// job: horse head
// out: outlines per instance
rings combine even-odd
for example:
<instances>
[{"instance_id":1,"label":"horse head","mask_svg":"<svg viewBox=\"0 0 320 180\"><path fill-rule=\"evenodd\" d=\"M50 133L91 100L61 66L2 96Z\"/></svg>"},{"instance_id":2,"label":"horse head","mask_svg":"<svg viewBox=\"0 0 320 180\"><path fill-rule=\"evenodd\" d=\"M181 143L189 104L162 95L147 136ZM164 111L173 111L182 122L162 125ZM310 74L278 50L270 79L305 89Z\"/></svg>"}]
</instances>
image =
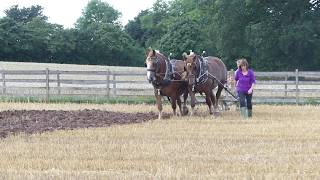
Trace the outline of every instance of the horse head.
<instances>
[{"instance_id":1,"label":"horse head","mask_svg":"<svg viewBox=\"0 0 320 180\"><path fill-rule=\"evenodd\" d=\"M159 64L158 66L159 60L157 59L156 52L156 51L151 48L149 48L146 52L146 57L145 64L147 68L147 79L149 82L150 83L154 82L156 79L156 71L158 70Z\"/></svg>"},{"instance_id":2,"label":"horse head","mask_svg":"<svg viewBox=\"0 0 320 180\"><path fill-rule=\"evenodd\" d=\"M163 78L166 66L166 57L155 50L151 48L149 48L146 52L146 57L145 64L147 68L147 78L149 82L150 83L154 83L160 79L162 79Z\"/></svg>"},{"instance_id":3,"label":"horse head","mask_svg":"<svg viewBox=\"0 0 320 180\"><path fill-rule=\"evenodd\" d=\"M188 81L190 85L195 83L195 80L199 70L199 66L197 60L198 62L198 56L195 54L188 55L185 53L183 53L183 59L185 63L185 70L187 74Z\"/></svg>"}]
</instances>

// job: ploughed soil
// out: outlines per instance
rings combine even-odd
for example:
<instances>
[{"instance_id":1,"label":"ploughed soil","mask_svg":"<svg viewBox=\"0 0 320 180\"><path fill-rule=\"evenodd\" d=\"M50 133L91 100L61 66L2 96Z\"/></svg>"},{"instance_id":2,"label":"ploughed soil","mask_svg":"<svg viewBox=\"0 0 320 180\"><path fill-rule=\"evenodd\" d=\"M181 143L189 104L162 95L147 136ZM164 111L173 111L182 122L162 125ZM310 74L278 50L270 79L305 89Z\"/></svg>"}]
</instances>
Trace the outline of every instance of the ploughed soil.
<instances>
[{"instance_id":1,"label":"ploughed soil","mask_svg":"<svg viewBox=\"0 0 320 180\"><path fill-rule=\"evenodd\" d=\"M14 110L12 111L0 111L0 138L4 138L11 134L24 133L31 134L57 130L71 130L80 128L103 127L108 127L112 125L121 124L140 123L148 121L158 119L158 112L140 113L128 113L114 112L98 110L82 110L74 111L52 110ZM165 119L169 118L169 114L163 114L163 118Z\"/></svg>"}]
</instances>

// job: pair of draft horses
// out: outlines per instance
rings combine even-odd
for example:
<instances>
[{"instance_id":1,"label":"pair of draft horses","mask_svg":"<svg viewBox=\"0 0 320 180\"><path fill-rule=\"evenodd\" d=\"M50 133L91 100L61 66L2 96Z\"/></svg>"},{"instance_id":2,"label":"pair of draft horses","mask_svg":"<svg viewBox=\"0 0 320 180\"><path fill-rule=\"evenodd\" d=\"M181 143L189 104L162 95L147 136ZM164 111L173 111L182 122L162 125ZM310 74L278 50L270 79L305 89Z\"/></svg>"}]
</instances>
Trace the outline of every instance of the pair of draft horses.
<instances>
[{"instance_id":1,"label":"pair of draft horses","mask_svg":"<svg viewBox=\"0 0 320 180\"><path fill-rule=\"evenodd\" d=\"M219 58L210 56L208 57L203 57L197 54L183 55L183 60L170 59L159 52L149 48L146 52L147 80L153 85L159 114L158 118L162 119L162 107L161 96L167 96L170 100L173 111L173 115L177 115L176 109L177 103L182 116L188 114L188 110L186 103L189 94L191 98L191 110L190 115L193 116L196 102L195 94L198 93L205 94L207 104L209 109L209 113L217 116L220 114L218 108L218 100L221 94L222 89L224 89L224 85L227 81L227 70L225 65ZM213 91L217 86L218 88L215 96ZM184 100L182 104L180 97L183 96Z\"/></svg>"}]
</instances>

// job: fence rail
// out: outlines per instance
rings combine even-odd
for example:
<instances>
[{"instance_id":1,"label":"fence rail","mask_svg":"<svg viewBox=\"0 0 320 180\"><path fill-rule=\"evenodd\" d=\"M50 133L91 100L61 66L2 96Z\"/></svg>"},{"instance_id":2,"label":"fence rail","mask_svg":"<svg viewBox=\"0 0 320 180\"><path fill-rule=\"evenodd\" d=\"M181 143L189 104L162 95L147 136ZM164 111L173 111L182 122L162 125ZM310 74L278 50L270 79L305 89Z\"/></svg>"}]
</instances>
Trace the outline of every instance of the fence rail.
<instances>
[{"instance_id":1,"label":"fence rail","mask_svg":"<svg viewBox=\"0 0 320 180\"><path fill-rule=\"evenodd\" d=\"M146 80L146 71L135 71L128 72L118 71L63 71L46 69L44 70L0 70L2 83L0 85L2 96L37 96L45 98L48 102L51 96L102 96L106 97L127 96L140 96L153 95L153 88ZM290 72L256 72L257 82L253 101L258 102L287 102L302 103L306 101L320 101L320 72L296 71ZM234 91L233 70L229 70L229 82L228 86ZM226 99L231 95L225 94Z\"/></svg>"}]
</instances>

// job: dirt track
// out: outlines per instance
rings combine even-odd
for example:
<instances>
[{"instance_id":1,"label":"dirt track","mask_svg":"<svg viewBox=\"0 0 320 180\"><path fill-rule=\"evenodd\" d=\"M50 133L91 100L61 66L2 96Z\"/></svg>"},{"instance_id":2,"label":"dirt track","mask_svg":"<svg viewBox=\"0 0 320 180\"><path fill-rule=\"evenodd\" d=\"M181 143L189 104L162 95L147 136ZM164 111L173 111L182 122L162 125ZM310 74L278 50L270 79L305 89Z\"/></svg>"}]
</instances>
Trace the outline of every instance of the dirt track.
<instances>
[{"instance_id":1,"label":"dirt track","mask_svg":"<svg viewBox=\"0 0 320 180\"><path fill-rule=\"evenodd\" d=\"M22 132L30 134L36 133L40 133L48 131L61 130L69 130L81 128L98 127L107 127L116 124L120 124L139 123L155 119L157 119L158 114L154 112L144 113L125 113L96 110L67 111L43 110L42 111L36 110L27 111L25 110L16 110L14 111L4 111L0 112L0 138L6 137L10 134L13 134ZM167 118L170 116L168 114L164 114L163 118Z\"/></svg>"}]
</instances>

